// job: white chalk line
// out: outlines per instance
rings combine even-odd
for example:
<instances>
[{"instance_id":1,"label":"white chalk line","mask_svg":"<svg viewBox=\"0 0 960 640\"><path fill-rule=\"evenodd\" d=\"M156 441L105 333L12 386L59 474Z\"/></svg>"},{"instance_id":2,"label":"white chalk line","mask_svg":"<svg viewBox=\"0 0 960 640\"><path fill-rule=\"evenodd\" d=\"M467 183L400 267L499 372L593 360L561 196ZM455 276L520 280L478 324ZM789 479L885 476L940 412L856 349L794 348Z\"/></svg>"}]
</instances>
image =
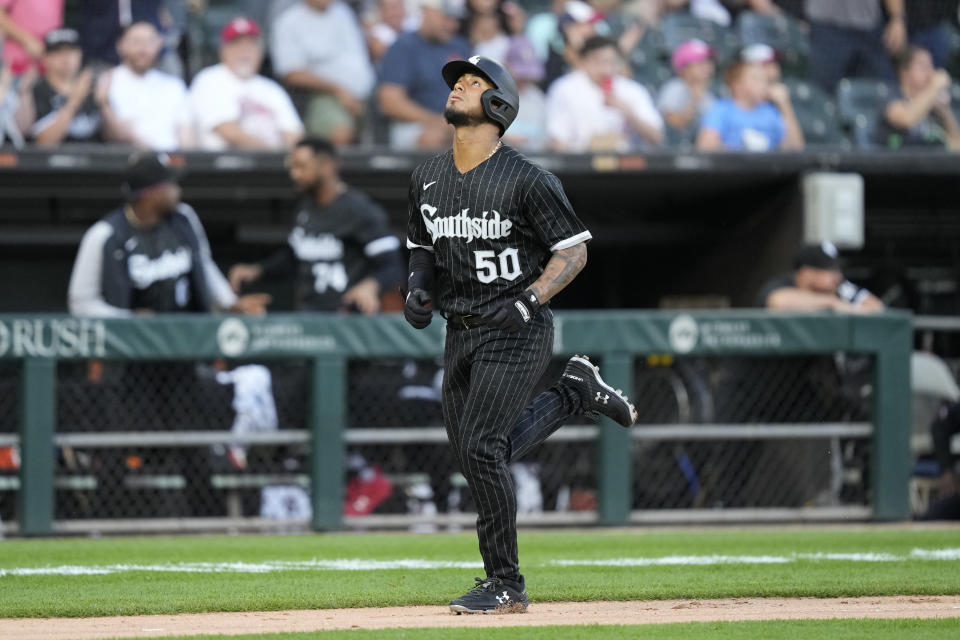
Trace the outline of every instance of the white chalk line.
<instances>
[{"instance_id":1,"label":"white chalk line","mask_svg":"<svg viewBox=\"0 0 960 640\"><path fill-rule=\"evenodd\" d=\"M259 574L289 571L367 571L390 570L475 569L482 568L482 563L477 561L462 562L415 559L374 560L356 558L324 560L247 562L192 562L149 564L116 564L95 566L67 565L0 569L0 577L29 576L70 576L103 575L138 572L183 573L238 573ZM915 548L908 554L878 553L793 553L786 555L675 555L656 557L641 557L586 559L556 559L543 566L595 566L618 567L741 565L784 564L808 561L879 563L917 560L926 561L960 561L960 548L930 549Z\"/></svg>"}]
</instances>

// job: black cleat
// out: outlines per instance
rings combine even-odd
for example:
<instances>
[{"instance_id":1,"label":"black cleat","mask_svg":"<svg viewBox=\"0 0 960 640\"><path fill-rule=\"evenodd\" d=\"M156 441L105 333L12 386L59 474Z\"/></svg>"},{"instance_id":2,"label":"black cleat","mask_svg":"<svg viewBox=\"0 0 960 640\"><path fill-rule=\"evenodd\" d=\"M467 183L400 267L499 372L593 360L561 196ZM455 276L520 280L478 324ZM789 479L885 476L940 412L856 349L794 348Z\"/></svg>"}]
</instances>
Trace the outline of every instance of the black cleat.
<instances>
[{"instance_id":1,"label":"black cleat","mask_svg":"<svg viewBox=\"0 0 960 640\"><path fill-rule=\"evenodd\" d=\"M591 417L607 416L625 428L634 424L638 416L636 408L620 390L615 390L600 378L599 369L585 356L574 355L568 362L561 377L562 381L576 389L581 396L584 414Z\"/></svg>"},{"instance_id":2,"label":"black cleat","mask_svg":"<svg viewBox=\"0 0 960 640\"><path fill-rule=\"evenodd\" d=\"M473 589L462 596L450 602L450 610L457 614L485 614L522 613L526 612L529 603L522 577L520 582L521 592L517 590L498 577L484 578L475 578L477 584Z\"/></svg>"}]
</instances>

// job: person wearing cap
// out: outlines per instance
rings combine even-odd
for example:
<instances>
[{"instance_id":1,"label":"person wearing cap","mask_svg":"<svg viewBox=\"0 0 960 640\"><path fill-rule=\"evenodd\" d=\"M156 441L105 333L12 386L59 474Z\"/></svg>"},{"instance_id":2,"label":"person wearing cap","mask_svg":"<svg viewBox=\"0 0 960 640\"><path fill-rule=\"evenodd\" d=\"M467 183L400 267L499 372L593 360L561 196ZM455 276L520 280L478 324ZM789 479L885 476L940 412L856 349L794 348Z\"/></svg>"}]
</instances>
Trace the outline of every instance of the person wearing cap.
<instances>
[{"instance_id":1,"label":"person wearing cap","mask_svg":"<svg viewBox=\"0 0 960 640\"><path fill-rule=\"evenodd\" d=\"M97 82L95 97L104 118L106 139L111 142L125 143L140 148L158 151L170 151L192 145L186 85L180 78L154 68L163 45L160 34L151 23L140 22L127 27L117 45L122 61L120 65L102 74Z\"/></svg>"},{"instance_id":2,"label":"person wearing cap","mask_svg":"<svg viewBox=\"0 0 960 640\"><path fill-rule=\"evenodd\" d=\"M198 148L208 151L220 151L228 148L258 150L281 150L290 148L303 135L303 126L289 95L278 83L257 73L264 58L259 25L247 17L237 17L225 25L221 32L220 63L199 72L192 82L189 92L191 113L193 117Z\"/></svg>"},{"instance_id":3,"label":"person wearing cap","mask_svg":"<svg viewBox=\"0 0 960 640\"><path fill-rule=\"evenodd\" d=\"M757 296L757 306L775 310L800 312L829 310L841 312L862 313L872 313L884 310L884 304L871 292L854 284L844 278L837 248L831 243L825 242L818 245L803 246L794 257L793 272L774 276L761 287Z\"/></svg>"},{"instance_id":4,"label":"person wearing cap","mask_svg":"<svg viewBox=\"0 0 960 640\"><path fill-rule=\"evenodd\" d=\"M781 85L772 90L767 72L762 64L749 62L737 58L725 71L724 76L730 91L730 97L718 99L710 110L703 116L696 141L696 148L703 151L733 151L766 152L777 150L798 150L804 147L803 135L789 99L789 92Z\"/></svg>"},{"instance_id":5,"label":"person wearing cap","mask_svg":"<svg viewBox=\"0 0 960 640\"><path fill-rule=\"evenodd\" d=\"M463 0L420 0L421 24L417 31L401 35L388 50L381 64L377 94L377 103L382 114L390 119L389 145L396 150L433 149L449 144L451 132L442 114L450 90L434 70L448 61L467 58L471 52L470 44L457 33L464 10Z\"/></svg>"},{"instance_id":6,"label":"person wearing cap","mask_svg":"<svg viewBox=\"0 0 960 640\"><path fill-rule=\"evenodd\" d=\"M547 93L547 132L553 149L561 152L582 153L601 150L627 152L659 146L663 140L663 120L646 88L632 79L621 74L623 59L616 41L602 36L593 36L586 41L580 53L580 68L558 79Z\"/></svg>"},{"instance_id":7,"label":"person wearing cap","mask_svg":"<svg viewBox=\"0 0 960 640\"><path fill-rule=\"evenodd\" d=\"M552 39L545 61L545 75L542 86L547 91L556 80L575 69L579 68L581 52L587 40L594 36L606 33L609 29L603 15L586 2L579 0L568 0L563 6L557 25L557 30L560 37Z\"/></svg>"},{"instance_id":8,"label":"person wearing cap","mask_svg":"<svg viewBox=\"0 0 960 640\"><path fill-rule=\"evenodd\" d=\"M695 138L701 117L711 109L716 99L711 90L715 69L712 50L703 40L693 39L682 43L675 48L671 56L671 64L676 76L667 82L659 91L657 106L667 123L675 130L682 133L684 138L690 142Z\"/></svg>"},{"instance_id":9,"label":"person wearing cap","mask_svg":"<svg viewBox=\"0 0 960 640\"><path fill-rule=\"evenodd\" d=\"M572 416L602 414L629 428L637 418L636 408L621 393L602 382L597 368L585 357L570 358L561 377L544 393L534 394L553 352L553 316L548 303L571 283L587 262L587 242L593 237L572 209L559 180L501 141L522 106L515 81L505 67L493 59L475 56L446 63L440 73L450 90L443 117L454 127L453 148L424 160L413 171L409 185L407 239L410 256L403 317L413 328L424 329L432 322L435 307L447 321L442 404L446 433L477 508L477 534L485 573L466 594L449 602L453 613L521 613L529 607L525 579L519 570L516 491L509 464L530 452Z\"/></svg>"},{"instance_id":10,"label":"person wearing cap","mask_svg":"<svg viewBox=\"0 0 960 640\"><path fill-rule=\"evenodd\" d=\"M71 274L68 292L68 308L73 315L103 317L131 317L137 313L202 312L218 309L249 313L263 313L270 296L256 295L237 297L213 260L205 232L197 214L189 205L181 202L177 171L172 169L168 156L147 151L134 153L130 156L122 187L125 202L91 227L83 236Z\"/></svg>"},{"instance_id":11,"label":"person wearing cap","mask_svg":"<svg viewBox=\"0 0 960 640\"><path fill-rule=\"evenodd\" d=\"M330 139L336 144L349 144L355 141L366 117L367 101L373 90L376 78L361 28L354 10L340 0L304 0L281 13L272 25L271 56L275 75L289 88L306 93L309 98L303 115L308 132Z\"/></svg>"},{"instance_id":12,"label":"person wearing cap","mask_svg":"<svg viewBox=\"0 0 960 640\"><path fill-rule=\"evenodd\" d=\"M64 0L0 0L0 40L3 44L2 57L4 63L14 75L21 75L37 68L44 52L44 37L47 32L62 26L64 14Z\"/></svg>"},{"instance_id":13,"label":"person wearing cap","mask_svg":"<svg viewBox=\"0 0 960 640\"><path fill-rule=\"evenodd\" d=\"M78 33L71 29L57 29L48 32L45 38L45 52L43 58L44 75L23 92L16 117L21 130L40 145L57 145L63 142L92 142L100 140L102 117L92 94L93 74L91 69L81 69L82 57Z\"/></svg>"}]
</instances>

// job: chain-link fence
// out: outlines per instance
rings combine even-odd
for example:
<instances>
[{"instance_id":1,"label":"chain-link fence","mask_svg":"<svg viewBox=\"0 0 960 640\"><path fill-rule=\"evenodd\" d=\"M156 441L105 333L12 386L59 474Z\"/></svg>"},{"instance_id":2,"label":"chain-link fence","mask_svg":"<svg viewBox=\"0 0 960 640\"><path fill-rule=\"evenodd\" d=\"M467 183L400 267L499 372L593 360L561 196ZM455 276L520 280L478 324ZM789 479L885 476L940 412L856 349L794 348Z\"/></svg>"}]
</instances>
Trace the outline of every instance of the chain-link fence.
<instances>
[{"instance_id":1,"label":"chain-link fence","mask_svg":"<svg viewBox=\"0 0 960 640\"><path fill-rule=\"evenodd\" d=\"M310 518L310 452L306 420L310 369L307 361L237 364L198 362L128 362L99 360L60 362L57 373L58 425L55 520L82 527L84 523L139 520L146 530L163 519L222 518L306 524ZM637 511L868 505L869 431L856 431L871 421L872 359L844 355L754 358L645 356L636 359L634 398L641 418L632 431L632 508ZM438 359L350 360L347 389L347 470L344 512L349 526L410 526L428 531L443 523L459 526L470 521L474 506L447 446L440 406L442 363ZM597 510L597 426L581 416L513 467L519 511L526 518L587 515ZM4 433L15 432L17 404L17 367L5 365L0 371L0 412ZM15 516L16 466L1 467L0 517L8 521ZM538 389L545 389L557 379L566 359L555 358ZM243 444L252 433L264 444Z\"/></svg>"}]
</instances>

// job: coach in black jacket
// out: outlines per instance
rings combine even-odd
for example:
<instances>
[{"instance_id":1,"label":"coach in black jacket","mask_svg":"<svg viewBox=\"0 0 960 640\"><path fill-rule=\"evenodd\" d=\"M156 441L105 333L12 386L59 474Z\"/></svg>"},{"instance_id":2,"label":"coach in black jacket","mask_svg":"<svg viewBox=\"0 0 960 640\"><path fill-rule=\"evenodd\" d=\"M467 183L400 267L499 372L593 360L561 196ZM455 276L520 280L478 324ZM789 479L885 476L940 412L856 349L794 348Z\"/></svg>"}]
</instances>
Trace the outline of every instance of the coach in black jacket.
<instances>
[{"instance_id":1,"label":"coach in black jacket","mask_svg":"<svg viewBox=\"0 0 960 640\"><path fill-rule=\"evenodd\" d=\"M150 312L210 311L215 308L250 313L262 313L270 298L264 295L236 296L212 259L208 242L200 220L192 208L181 202L176 172L169 166L166 156L148 152L132 154L122 188L127 201L90 228L83 237L70 279L68 302L70 313L77 315L104 317L128 317L135 313Z\"/></svg>"}]
</instances>

